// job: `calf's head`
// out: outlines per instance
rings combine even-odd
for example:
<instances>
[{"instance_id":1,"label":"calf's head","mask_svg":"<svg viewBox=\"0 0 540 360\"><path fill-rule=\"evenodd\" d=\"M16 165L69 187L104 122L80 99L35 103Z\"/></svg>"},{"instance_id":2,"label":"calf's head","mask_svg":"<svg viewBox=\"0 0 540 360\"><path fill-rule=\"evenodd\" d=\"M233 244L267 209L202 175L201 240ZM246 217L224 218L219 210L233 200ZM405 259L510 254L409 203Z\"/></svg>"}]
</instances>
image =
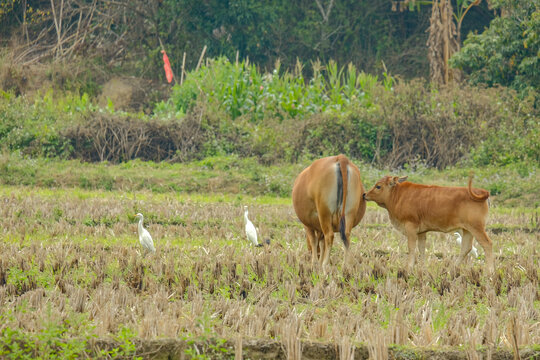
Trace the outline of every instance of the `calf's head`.
<instances>
[{"instance_id":1,"label":"calf's head","mask_svg":"<svg viewBox=\"0 0 540 360\"><path fill-rule=\"evenodd\" d=\"M363 195L364 199L368 201L372 201L376 202L379 206L386 207L385 205L389 199L393 188L396 184L404 182L407 178L407 176L398 177L396 176L385 176L376 183L368 192Z\"/></svg>"}]
</instances>

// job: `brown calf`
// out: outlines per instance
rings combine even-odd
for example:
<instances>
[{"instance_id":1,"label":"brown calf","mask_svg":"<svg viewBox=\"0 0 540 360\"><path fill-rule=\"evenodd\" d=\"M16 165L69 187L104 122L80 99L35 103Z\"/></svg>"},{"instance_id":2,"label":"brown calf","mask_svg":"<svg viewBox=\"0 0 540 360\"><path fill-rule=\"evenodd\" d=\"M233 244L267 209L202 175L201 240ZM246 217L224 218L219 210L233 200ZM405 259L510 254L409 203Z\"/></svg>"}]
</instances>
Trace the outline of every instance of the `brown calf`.
<instances>
[{"instance_id":1,"label":"brown calf","mask_svg":"<svg viewBox=\"0 0 540 360\"><path fill-rule=\"evenodd\" d=\"M333 242L334 232L340 232L346 249L349 245L349 239L352 228L358 224L364 215L366 206L363 196L364 190L358 168L344 155L337 155L316 160L299 174L295 181L292 192L293 204L297 216L304 225L308 247L312 254L312 261L314 265L318 257L324 271L329 259L330 252Z\"/></svg>"},{"instance_id":2,"label":"brown calf","mask_svg":"<svg viewBox=\"0 0 540 360\"><path fill-rule=\"evenodd\" d=\"M473 237L478 241L485 251L486 263L489 271L494 271L494 263L492 247L492 242L485 231L485 224L488 211L488 202L489 192L482 189L471 189L472 177L469 177L468 187L446 187L417 184L405 181L407 177L397 177L385 176L375 184L376 185L363 196L366 200L375 202L380 206L387 209L391 222L395 228L407 236L409 253L408 265L411 270L415 260L414 253L417 241L421 259L423 262L427 231L449 232L462 230L463 237L458 265L464 260L471 249Z\"/></svg>"}]
</instances>

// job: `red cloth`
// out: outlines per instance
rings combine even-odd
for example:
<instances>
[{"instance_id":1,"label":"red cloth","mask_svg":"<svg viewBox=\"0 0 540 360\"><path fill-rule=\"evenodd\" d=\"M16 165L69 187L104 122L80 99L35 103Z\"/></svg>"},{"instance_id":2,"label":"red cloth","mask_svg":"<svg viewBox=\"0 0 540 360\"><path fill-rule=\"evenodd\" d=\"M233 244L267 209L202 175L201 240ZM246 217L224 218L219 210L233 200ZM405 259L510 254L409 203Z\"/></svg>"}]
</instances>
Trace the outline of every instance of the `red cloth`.
<instances>
[{"instance_id":1,"label":"red cloth","mask_svg":"<svg viewBox=\"0 0 540 360\"><path fill-rule=\"evenodd\" d=\"M170 64L169 59L164 49L160 51L164 54L163 55L164 68L167 80L170 84L172 82L173 76L172 69Z\"/></svg>"}]
</instances>

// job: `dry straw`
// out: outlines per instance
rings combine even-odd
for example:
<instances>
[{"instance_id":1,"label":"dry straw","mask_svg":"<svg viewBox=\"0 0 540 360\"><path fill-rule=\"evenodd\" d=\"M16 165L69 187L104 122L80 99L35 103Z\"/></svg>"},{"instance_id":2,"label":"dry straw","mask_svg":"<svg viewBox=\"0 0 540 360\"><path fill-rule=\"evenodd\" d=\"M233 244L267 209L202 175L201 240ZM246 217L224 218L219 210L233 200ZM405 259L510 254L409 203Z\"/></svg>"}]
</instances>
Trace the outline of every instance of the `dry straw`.
<instances>
[{"instance_id":1,"label":"dry straw","mask_svg":"<svg viewBox=\"0 0 540 360\"><path fill-rule=\"evenodd\" d=\"M360 345L366 344L371 358L386 358L389 344L432 348L463 347L472 359L483 347L491 351L502 348L520 355L524 347L540 343L540 311L535 304L539 302L536 233L520 230L493 234L497 257L497 273L491 278L484 275L482 259L457 267L453 265L459 252L452 239L441 236L429 237L426 262L423 267L408 274L402 271L407 249L402 237L394 232L381 211L372 209L354 232L348 260L343 268L343 246L334 247L335 256L327 278L312 269L302 227L290 215L291 207L278 205L256 205L252 210L258 221L275 234L272 246L255 249L244 240L242 216L237 206L224 203L201 204L187 201L181 203L171 198L136 200L126 194L104 198L81 198L63 193L59 195L2 196L0 201L10 205L0 207L0 228L4 229L0 243L0 315L10 314L0 328L12 327L36 334L46 325L46 319L68 323L77 319L100 338L114 337L124 325L142 339L196 337L237 340L237 348L251 339L277 339L289 359L300 358L303 352L302 341L332 343L342 359L358 356ZM150 215L148 226L155 238L158 250L155 256L140 257L135 223L128 216L135 208L143 208ZM490 221L503 222L508 226L523 224L523 214L495 214ZM181 217L183 224L170 222ZM73 337L83 331L74 329Z\"/></svg>"}]
</instances>

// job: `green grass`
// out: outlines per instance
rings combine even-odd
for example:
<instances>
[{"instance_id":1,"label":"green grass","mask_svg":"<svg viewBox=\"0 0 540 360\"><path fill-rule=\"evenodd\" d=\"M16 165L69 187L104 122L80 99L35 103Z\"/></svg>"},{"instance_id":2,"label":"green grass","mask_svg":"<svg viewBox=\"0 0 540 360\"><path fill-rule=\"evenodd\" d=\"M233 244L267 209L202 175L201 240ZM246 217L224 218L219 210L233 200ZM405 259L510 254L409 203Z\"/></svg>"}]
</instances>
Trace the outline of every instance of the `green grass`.
<instances>
[{"instance_id":1,"label":"green grass","mask_svg":"<svg viewBox=\"0 0 540 360\"><path fill-rule=\"evenodd\" d=\"M2 154L0 158L0 184L46 188L68 188L84 197L108 197L103 191L119 190L141 200L157 194L162 194L166 197L175 194L187 201L241 203L245 200L253 200L258 203L285 203L290 196L295 177L304 168L310 164L309 159L297 164L282 164L270 166L263 166L254 158L241 159L235 156L208 158L204 160L190 163L162 163L132 161L117 165L105 163L82 163L76 160L36 159L21 157L15 154ZM408 175L409 181L441 185L466 186L470 171L474 172L473 186L484 188L491 191L492 206L512 209L521 207L534 209L540 207L540 201L537 195L540 190L539 169L533 165L515 164L503 167L489 166L481 168L450 168L444 171L418 166L413 169L407 169L396 171L375 168L369 165L356 161L362 175L364 185L367 190L381 177L387 174Z\"/></svg>"}]
</instances>

